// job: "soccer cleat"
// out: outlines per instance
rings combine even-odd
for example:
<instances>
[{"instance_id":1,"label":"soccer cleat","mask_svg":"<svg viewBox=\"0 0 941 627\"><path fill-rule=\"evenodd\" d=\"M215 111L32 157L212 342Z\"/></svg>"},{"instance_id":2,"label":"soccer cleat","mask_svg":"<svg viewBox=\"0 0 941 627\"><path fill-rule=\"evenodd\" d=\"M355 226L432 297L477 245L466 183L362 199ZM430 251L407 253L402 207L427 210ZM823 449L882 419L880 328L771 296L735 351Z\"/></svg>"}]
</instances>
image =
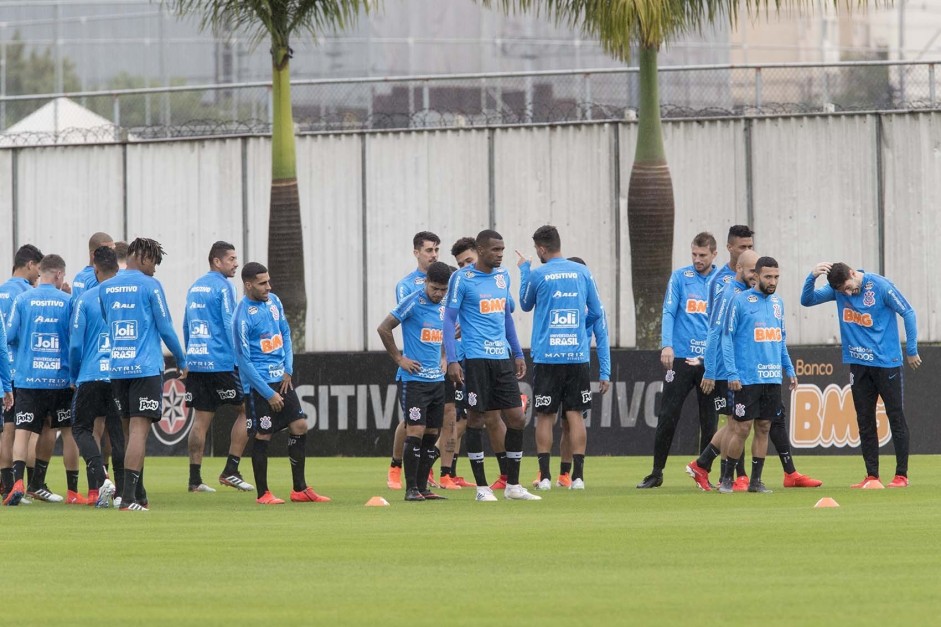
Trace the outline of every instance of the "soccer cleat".
<instances>
[{"instance_id":1,"label":"soccer cleat","mask_svg":"<svg viewBox=\"0 0 941 627\"><path fill-rule=\"evenodd\" d=\"M3 500L3 505L8 506L18 506L24 497L25 491L22 479L15 481L10 491Z\"/></svg>"},{"instance_id":2,"label":"soccer cleat","mask_svg":"<svg viewBox=\"0 0 941 627\"><path fill-rule=\"evenodd\" d=\"M538 473L536 478L532 481L532 487L537 487L542 479L541 474L542 473Z\"/></svg>"},{"instance_id":3,"label":"soccer cleat","mask_svg":"<svg viewBox=\"0 0 941 627\"><path fill-rule=\"evenodd\" d=\"M552 485L551 480L547 478L548 479L541 479L540 481L536 482L535 489L543 491L547 491L551 490Z\"/></svg>"},{"instance_id":4,"label":"soccer cleat","mask_svg":"<svg viewBox=\"0 0 941 627\"><path fill-rule=\"evenodd\" d=\"M20 505L32 505L33 501L25 496L20 500Z\"/></svg>"},{"instance_id":5,"label":"soccer cleat","mask_svg":"<svg viewBox=\"0 0 941 627\"><path fill-rule=\"evenodd\" d=\"M500 475L494 483L489 486L493 490L505 489L507 486L507 475Z\"/></svg>"},{"instance_id":6,"label":"soccer cleat","mask_svg":"<svg viewBox=\"0 0 941 627\"><path fill-rule=\"evenodd\" d=\"M398 490L402 489L401 477L402 469L401 467L394 467L390 466L388 470L387 479L387 486L389 489Z\"/></svg>"},{"instance_id":7,"label":"soccer cleat","mask_svg":"<svg viewBox=\"0 0 941 627\"><path fill-rule=\"evenodd\" d=\"M585 486L584 482L581 478L577 478L572 481L568 489L573 490L584 490Z\"/></svg>"},{"instance_id":8,"label":"soccer cleat","mask_svg":"<svg viewBox=\"0 0 941 627\"><path fill-rule=\"evenodd\" d=\"M908 487L909 483L908 478L903 475L895 475L892 481L885 486L891 488L895 488Z\"/></svg>"},{"instance_id":9,"label":"soccer cleat","mask_svg":"<svg viewBox=\"0 0 941 627\"><path fill-rule=\"evenodd\" d=\"M637 484L636 488L641 489L647 489L656 488L661 486L663 482L663 478L662 474L652 473L645 477L641 483Z\"/></svg>"},{"instance_id":10,"label":"soccer cleat","mask_svg":"<svg viewBox=\"0 0 941 627\"><path fill-rule=\"evenodd\" d=\"M196 485L189 485L188 491L192 493L200 492L209 493L213 493L217 491L215 489L203 483Z\"/></svg>"},{"instance_id":11,"label":"soccer cleat","mask_svg":"<svg viewBox=\"0 0 941 627\"><path fill-rule=\"evenodd\" d=\"M447 500L447 497L440 495L434 493L429 490L424 491L420 492L421 496L426 500Z\"/></svg>"},{"instance_id":12,"label":"soccer cleat","mask_svg":"<svg viewBox=\"0 0 941 627\"><path fill-rule=\"evenodd\" d=\"M572 480L569 473L565 473L559 475L556 482L556 487L570 487L572 483Z\"/></svg>"},{"instance_id":13,"label":"soccer cleat","mask_svg":"<svg viewBox=\"0 0 941 627\"><path fill-rule=\"evenodd\" d=\"M114 483L109 479L105 479L101 486L97 491L97 497L94 503L95 508L109 508L111 505L111 499L114 494L116 489Z\"/></svg>"},{"instance_id":14,"label":"soccer cleat","mask_svg":"<svg viewBox=\"0 0 941 627\"><path fill-rule=\"evenodd\" d=\"M711 485L709 482L708 471L707 471L699 466L695 459L685 466L686 472L694 481L701 491L711 491L712 489Z\"/></svg>"},{"instance_id":15,"label":"soccer cleat","mask_svg":"<svg viewBox=\"0 0 941 627\"><path fill-rule=\"evenodd\" d=\"M753 482L748 485L747 491L751 493L764 493L769 494L773 492L772 490L768 489L762 481L758 480L757 482Z\"/></svg>"},{"instance_id":16,"label":"soccer cleat","mask_svg":"<svg viewBox=\"0 0 941 627\"><path fill-rule=\"evenodd\" d=\"M331 500L329 497L320 495L315 492L312 487L308 486L302 491L292 491L289 499L293 502L316 502L314 503L330 502Z\"/></svg>"},{"instance_id":17,"label":"soccer cleat","mask_svg":"<svg viewBox=\"0 0 941 627\"><path fill-rule=\"evenodd\" d=\"M27 496L33 499L51 503L58 503L64 501L64 498L60 495L53 493L45 484L35 490L27 490Z\"/></svg>"},{"instance_id":18,"label":"soccer cleat","mask_svg":"<svg viewBox=\"0 0 941 627\"><path fill-rule=\"evenodd\" d=\"M99 494L99 490L95 489L91 489L93 490L89 490L87 498L87 505L95 507Z\"/></svg>"},{"instance_id":19,"label":"soccer cleat","mask_svg":"<svg viewBox=\"0 0 941 627\"><path fill-rule=\"evenodd\" d=\"M440 488L450 490L458 490L463 489L448 475L444 475L439 478L438 484Z\"/></svg>"},{"instance_id":20,"label":"soccer cleat","mask_svg":"<svg viewBox=\"0 0 941 627\"><path fill-rule=\"evenodd\" d=\"M455 484L460 487L465 488L477 488L476 484L469 483L462 477L453 477L452 479Z\"/></svg>"},{"instance_id":21,"label":"soccer cleat","mask_svg":"<svg viewBox=\"0 0 941 627\"><path fill-rule=\"evenodd\" d=\"M435 479L433 470L429 470L428 480L427 483L428 487L435 488L440 488L441 486Z\"/></svg>"},{"instance_id":22,"label":"soccer cleat","mask_svg":"<svg viewBox=\"0 0 941 627\"><path fill-rule=\"evenodd\" d=\"M410 488L406 490L404 501L410 501L415 502L424 501L425 499L417 488Z\"/></svg>"},{"instance_id":23,"label":"soccer cleat","mask_svg":"<svg viewBox=\"0 0 941 627\"><path fill-rule=\"evenodd\" d=\"M266 491L261 497L256 499L256 502L261 505L274 505L283 504L286 502L281 499L274 496L270 491Z\"/></svg>"},{"instance_id":24,"label":"soccer cleat","mask_svg":"<svg viewBox=\"0 0 941 627\"><path fill-rule=\"evenodd\" d=\"M229 475L219 475L219 483L224 486L232 487L240 491L254 491L254 486L245 481L242 477L240 473L236 472Z\"/></svg>"},{"instance_id":25,"label":"soccer cleat","mask_svg":"<svg viewBox=\"0 0 941 627\"><path fill-rule=\"evenodd\" d=\"M729 478L721 479L717 491L721 494L731 494L735 491L733 481Z\"/></svg>"},{"instance_id":26,"label":"soccer cleat","mask_svg":"<svg viewBox=\"0 0 941 627\"><path fill-rule=\"evenodd\" d=\"M822 486L822 481L814 479L795 471L784 476L783 486L786 488L812 488Z\"/></svg>"},{"instance_id":27,"label":"soccer cleat","mask_svg":"<svg viewBox=\"0 0 941 627\"><path fill-rule=\"evenodd\" d=\"M510 500L541 500L542 497L532 494L526 489L520 485L507 485L504 491L504 498Z\"/></svg>"},{"instance_id":28,"label":"soccer cleat","mask_svg":"<svg viewBox=\"0 0 941 627\"><path fill-rule=\"evenodd\" d=\"M86 497L75 491L69 490L67 493L65 504L84 505L88 505L88 501Z\"/></svg>"},{"instance_id":29,"label":"soccer cleat","mask_svg":"<svg viewBox=\"0 0 941 627\"><path fill-rule=\"evenodd\" d=\"M122 503L122 497L120 496L116 496L113 500L113 507L117 509L119 509Z\"/></svg>"},{"instance_id":30,"label":"soccer cleat","mask_svg":"<svg viewBox=\"0 0 941 627\"><path fill-rule=\"evenodd\" d=\"M740 475L733 483L733 491L738 492L746 492L750 484L750 481L747 475Z\"/></svg>"},{"instance_id":31,"label":"soccer cleat","mask_svg":"<svg viewBox=\"0 0 941 627\"><path fill-rule=\"evenodd\" d=\"M481 502L495 502L498 500L489 487L481 486L477 488L475 500Z\"/></svg>"},{"instance_id":32,"label":"soccer cleat","mask_svg":"<svg viewBox=\"0 0 941 627\"><path fill-rule=\"evenodd\" d=\"M147 507L137 502L134 502L126 506L122 505L119 509L119 511L142 511L144 512L149 511Z\"/></svg>"},{"instance_id":33,"label":"soccer cleat","mask_svg":"<svg viewBox=\"0 0 941 627\"><path fill-rule=\"evenodd\" d=\"M864 480L858 483L852 485L849 487L859 489L867 487L867 484L873 483L877 483L881 484L881 482L877 476L867 475Z\"/></svg>"}]
</instances>

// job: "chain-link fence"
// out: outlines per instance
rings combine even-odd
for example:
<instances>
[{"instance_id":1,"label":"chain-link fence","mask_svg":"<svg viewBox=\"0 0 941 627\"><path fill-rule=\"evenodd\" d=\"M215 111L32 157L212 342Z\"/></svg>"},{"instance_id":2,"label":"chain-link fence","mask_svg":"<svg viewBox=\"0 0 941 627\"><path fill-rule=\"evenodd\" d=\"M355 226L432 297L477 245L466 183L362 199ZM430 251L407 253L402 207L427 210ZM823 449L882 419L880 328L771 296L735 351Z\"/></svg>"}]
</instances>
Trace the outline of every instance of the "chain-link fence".
<instances>
[{"instance_id":1,"label":"chain-link fence","mask_svg":"<svg viewBox=\"0 0 941 627\"><path fill-rule=\"evenodd\" d=\"M298 133L364 130L497 126L599 120L634 120L638 106L638 69L460 75L371 79L305 80L292 83L294 119ZM664 118L747 116L930 109L938 107L936 63L855 62L829 65L699 66L660 68L660 98ZM237 84L0 98L0 145L124 141L233 134L265 134L271 131L271 91L266 83Z\"/></svg>"}]
</instances>

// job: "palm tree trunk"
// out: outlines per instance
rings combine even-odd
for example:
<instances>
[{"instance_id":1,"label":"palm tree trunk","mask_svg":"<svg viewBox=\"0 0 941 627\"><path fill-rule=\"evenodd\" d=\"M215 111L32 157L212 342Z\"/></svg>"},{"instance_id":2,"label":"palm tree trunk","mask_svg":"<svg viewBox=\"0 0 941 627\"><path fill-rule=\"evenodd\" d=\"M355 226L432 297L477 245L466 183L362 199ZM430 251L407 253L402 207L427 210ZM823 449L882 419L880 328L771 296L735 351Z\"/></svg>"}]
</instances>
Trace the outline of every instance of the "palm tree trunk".
<instances>
[{"instance_id":1,"label":"palm tree trunk","mask_svg":"<svg viewBox=\"0 0 941 627\"><path fill-rule=\"evenodd\" d=\"M307 301L306 296L304 254L299 197L296 174L296 155L290 84L289 59L289 50L285 47L273 49L273 78L272 181L270 203L268 247L268 264L273 288L282 301L292 332L292 339L295 352L304 352L305 346Z\"/></svg>"},{"instance_id":2,"label":"palm tree trunk","mask_svg":"<svg viewBox=\"0 0 941 627\"><path fill-rule=\"evenodd\" d=\"M665 290L671 272L673 233L675 209L672 182L663 144L658 91L657 48L641 48L639 55L640 76L638 141L628 191L628 216L633 294L635 304L636 346L643 349L660 349L661 312Z\"/></svg>"}]
</instances>

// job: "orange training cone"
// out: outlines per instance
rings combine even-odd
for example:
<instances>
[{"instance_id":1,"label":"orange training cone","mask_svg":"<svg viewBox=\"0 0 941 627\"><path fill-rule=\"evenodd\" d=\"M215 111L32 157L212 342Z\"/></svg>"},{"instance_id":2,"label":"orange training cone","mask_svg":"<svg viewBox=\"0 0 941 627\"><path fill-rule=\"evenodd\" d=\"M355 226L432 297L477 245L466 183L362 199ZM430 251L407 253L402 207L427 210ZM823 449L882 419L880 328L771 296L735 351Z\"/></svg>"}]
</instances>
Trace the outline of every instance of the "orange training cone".
<instances>
[{"instance_id":1,"label":"orange training cone","mask_svg":"<svg viewBox=\"0 0 941 627\"><path fill-rule=\"evenodd\" d=\"M815 504L814 508L836 508L840 505L833 499L829 497L823 497Z\"/></svg>"},{"instance_id":2,"label":"orange training cone","mask_svg":"<svg viewBox=\"0 0 941 627\"><path fill-rule=\"evenodd\" d=\"M380 496L374 496L367 501L365 505L367 507L378 507L389 506L390 504L387 500Z\"/></svg>"}]
</instances>

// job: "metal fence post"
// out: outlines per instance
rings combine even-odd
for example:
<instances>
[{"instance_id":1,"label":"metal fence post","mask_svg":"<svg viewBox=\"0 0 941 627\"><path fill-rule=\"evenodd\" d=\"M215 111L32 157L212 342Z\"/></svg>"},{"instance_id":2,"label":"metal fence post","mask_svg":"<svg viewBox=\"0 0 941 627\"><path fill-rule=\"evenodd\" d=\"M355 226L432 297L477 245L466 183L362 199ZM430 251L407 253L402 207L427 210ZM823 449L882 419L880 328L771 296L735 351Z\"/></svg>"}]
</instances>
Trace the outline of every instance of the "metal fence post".
<instances>
[{"instance_id":1,"label":"metal fence post","mask_svg":"<svg viewBox=\"0 0 941 627\"><path fill-rule=\"evenodd\" d=\"M763 89L763 81L762 68L758 66L755 70L755 106L757 111L760 111L762 107Z\"/></svg>"},{"instance_id":2,"label":"metal fence post","mask_svg":"<svg viewBox=\"0 0 941 627\"><path fill-rule=\"evenodd\" d=\"M120 126L121 122L120 99L118 95L113 95L113 121L116 126Z\"/></svg>"},{"instance_id":3,"label":"metal fence post","mask_svg":"<svg viewBox=\"0 0 941 627\"><path fill-rule=\"evenodd\" d=\"M935 69L936 64L932 63L928 65L929 79L929 90L930 104L933 108L937 105L936 96Z\"/></svg>"}]
</instances>

